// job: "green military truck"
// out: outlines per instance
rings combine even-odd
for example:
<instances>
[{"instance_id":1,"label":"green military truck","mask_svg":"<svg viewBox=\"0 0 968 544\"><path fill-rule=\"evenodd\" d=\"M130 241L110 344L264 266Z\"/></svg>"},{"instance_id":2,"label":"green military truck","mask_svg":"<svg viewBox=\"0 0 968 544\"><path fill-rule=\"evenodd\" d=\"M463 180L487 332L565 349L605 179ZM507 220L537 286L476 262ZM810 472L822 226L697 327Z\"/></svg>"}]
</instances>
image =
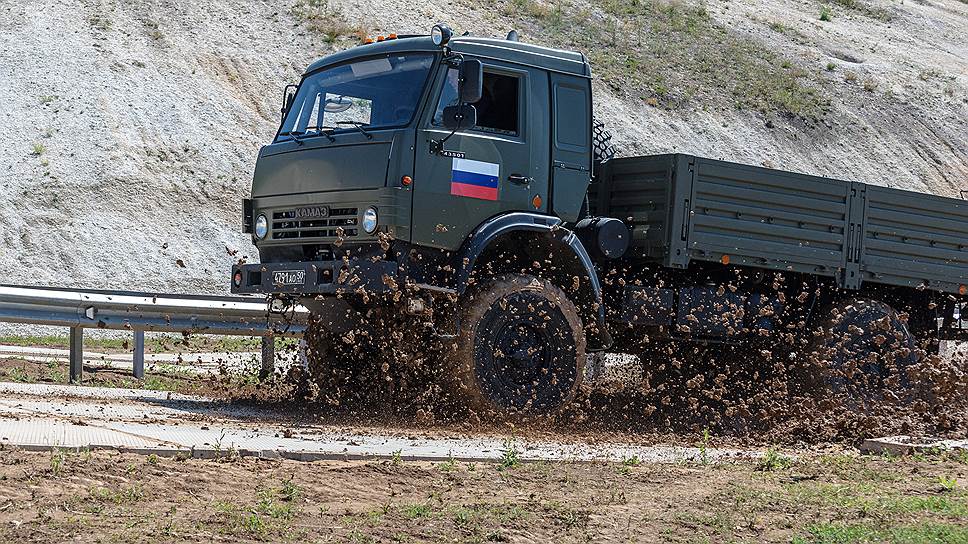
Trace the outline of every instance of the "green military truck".
<instances>
[{"instance_id":1,"label":"green military truck","mask_svg":"<svg viewBox=\"0 0 968 544\"><path fill-rule=\"evenodd\" d=\"M328 56L308 67L299 85L286 87L279 134L259 153L250 198L244 201L244 229L257 245L262 262L233 268L232 292L269 295L276 310L298 302L312 310L310 369L316 373L372 362L412 340L436 346L445 381L470 407L495 414L544 414L557 412L575 396L592 352L657 353L648 347L668 342L742 346L783 339L790 359L819 355L830 369L857 367L871 387L903 379L902 367L936 351L940 341L965 338L960 318L968 281L968 201L676 154L613 159L607 135L593 117L591 68L584 55L499 38L455 37L445 25L436 25L430 36L394 36ZM845 388L844 376L819 380L830 388Z\"/></svg>"}]
</instances>

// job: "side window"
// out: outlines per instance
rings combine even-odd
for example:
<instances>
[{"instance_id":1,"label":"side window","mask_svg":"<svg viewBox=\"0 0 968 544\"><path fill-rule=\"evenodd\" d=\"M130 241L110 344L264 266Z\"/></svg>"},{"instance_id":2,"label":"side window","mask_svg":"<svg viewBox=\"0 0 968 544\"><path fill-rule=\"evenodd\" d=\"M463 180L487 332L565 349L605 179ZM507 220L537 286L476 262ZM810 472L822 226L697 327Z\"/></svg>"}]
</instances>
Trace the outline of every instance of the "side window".
<instances>
[{"instance_id":1,"label":"side window","mask_svg":"<svg viewBox=\"0 0 968 544\"><path fill-rule=\"evenodd\" d=\"M473 130L492 133L516 136L520 133L520 93L521 77L491 72L485 68L483 80L483 89L482 98L474 104L477 110L478 123ZM457 104L457 70L452 68L448 71L433 120L433 125L442 126L442 113L445 106Z\"/></svg>"},{"instance_id":2,"label":"side window","mask_svg":"<svg viewBox=\"0 0 968 544\"><path fill-rule=\"evenodd\" d=\"M433 119L434 126L443 126L443 110L445 107L458 104L457 103L458 70L454 68L449 68L448 70Z\"/></svg>"},{"instance_id":3,"label":"side window","mask_svg":"<svg viewBox=\"0 0 968 544\"><path fill-rule=\"evenodd\" d=\"M583 88L562 83L556 83L554 87L555 117L555 140L557 148L582 154L587 151L588 141L588 98L586 92Z\"/></svg>"}]
</instances>

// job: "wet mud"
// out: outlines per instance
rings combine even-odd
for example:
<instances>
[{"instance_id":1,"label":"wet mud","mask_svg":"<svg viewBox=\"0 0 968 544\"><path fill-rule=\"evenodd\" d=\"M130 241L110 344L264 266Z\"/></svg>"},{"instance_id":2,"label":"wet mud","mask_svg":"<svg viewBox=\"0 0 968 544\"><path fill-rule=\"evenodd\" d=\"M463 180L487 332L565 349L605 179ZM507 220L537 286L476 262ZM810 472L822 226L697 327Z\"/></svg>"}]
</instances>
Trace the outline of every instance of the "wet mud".
<instances>
[{"instance_id":1,"label":"wet mud","mask_svg":"<svg viewBox=\"0 0 968 544\"><path fill-rule=\"evenodd\" d=\"M782 356L765 349L756 351L724 346L701 348L669 344L647 355L633 356L606 355L607 377L585 381L576 400L554 416L512 417L469 411L441 377L445 365L438 355L424 355L403 364L369 353L359 353L356 369L330 369L323 375L311 375L297 364L285 375L274 377L271 386L236 397L235 401L270 406L317 423L438 434L510 434L524 438L630 442L691 442L712 435L719 440L739 444L851 444L870 437L903 434L957 438L968 436L968 359L964 350L939 356L922 350L913 360L874 377L864 371L862 361L844 368L832 368L829 361L786 353Z\"/></svg>"}]
</instances>

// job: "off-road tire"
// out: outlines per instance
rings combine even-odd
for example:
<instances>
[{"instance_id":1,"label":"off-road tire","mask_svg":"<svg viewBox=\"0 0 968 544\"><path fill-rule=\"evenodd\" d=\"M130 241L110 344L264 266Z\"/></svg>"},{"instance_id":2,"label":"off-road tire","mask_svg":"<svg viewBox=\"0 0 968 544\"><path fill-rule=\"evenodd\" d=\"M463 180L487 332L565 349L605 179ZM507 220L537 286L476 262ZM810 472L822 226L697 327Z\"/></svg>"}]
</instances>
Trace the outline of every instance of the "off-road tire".
<instances>
[{"instance_id":1,"label":"off-road tire","mask_svg":"<svg viewBox=\"0 0 968 544\"><path fill-rule=\"evenodd\" d=\"M605 123L593 118L592 131L593 160L596 166L600 166L615 156L615 148L612 142L612 135L605 127Z\"/></svg>"},{"instance_id":2,"label":"off-road tire","mask_svg":"<svg viewBox=\"0 0 968 544\"><path fill-rule=\"evenodd\" d=\"M484 419L526 418L554 415L571 402L579 391L585 370L586 354L586 339L578 311L562 290L545 280L527 274L498 276L462 298L460 313L460 332L453 347L446 354L445 382L449 385L453 396L469 409Z\"/></svg>"},{"instance_id":3,"label":"off-road tire","mask_svg":"<svg viewBox=\"0 0 968 544\"><path fill-rule=\"evenodd\" d=\"M806 384L820 395L833 395L860 409L870 408L873 403L888 400L904 400L913 394L906 370L918 361L917 342L895 309L883 302L869 299L853 299L831 305L825 313L820 329L808 345L806 352L809 364Z\"/></svg>"}]
</instances>

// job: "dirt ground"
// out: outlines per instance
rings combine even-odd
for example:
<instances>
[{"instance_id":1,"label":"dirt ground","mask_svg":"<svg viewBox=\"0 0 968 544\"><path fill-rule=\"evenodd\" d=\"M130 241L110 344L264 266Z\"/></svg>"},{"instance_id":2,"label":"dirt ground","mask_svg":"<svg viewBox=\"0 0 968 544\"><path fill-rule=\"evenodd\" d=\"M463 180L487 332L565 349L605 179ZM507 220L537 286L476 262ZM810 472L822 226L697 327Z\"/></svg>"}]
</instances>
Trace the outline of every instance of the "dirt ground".
<instances>
[{"instance_id":1,"label":"dirt ground","mask_svg":"<svg viewBox=\"0 0 968 544\"><path fill-rule=\"evenodd\" d=\"M734 464L645 465L633 460L612 464L520 463L511 457L494 464L456 462L360 461L306 463L249 459L191 460L139 456L106 451L35 453L0 451L0 535L12 542L251 542L736 542L968 542L968 456L947 454L909 458L869 458L842 452L805 455L795 461L771 450L763 461Z\"/></svg>"}]
</instances>

